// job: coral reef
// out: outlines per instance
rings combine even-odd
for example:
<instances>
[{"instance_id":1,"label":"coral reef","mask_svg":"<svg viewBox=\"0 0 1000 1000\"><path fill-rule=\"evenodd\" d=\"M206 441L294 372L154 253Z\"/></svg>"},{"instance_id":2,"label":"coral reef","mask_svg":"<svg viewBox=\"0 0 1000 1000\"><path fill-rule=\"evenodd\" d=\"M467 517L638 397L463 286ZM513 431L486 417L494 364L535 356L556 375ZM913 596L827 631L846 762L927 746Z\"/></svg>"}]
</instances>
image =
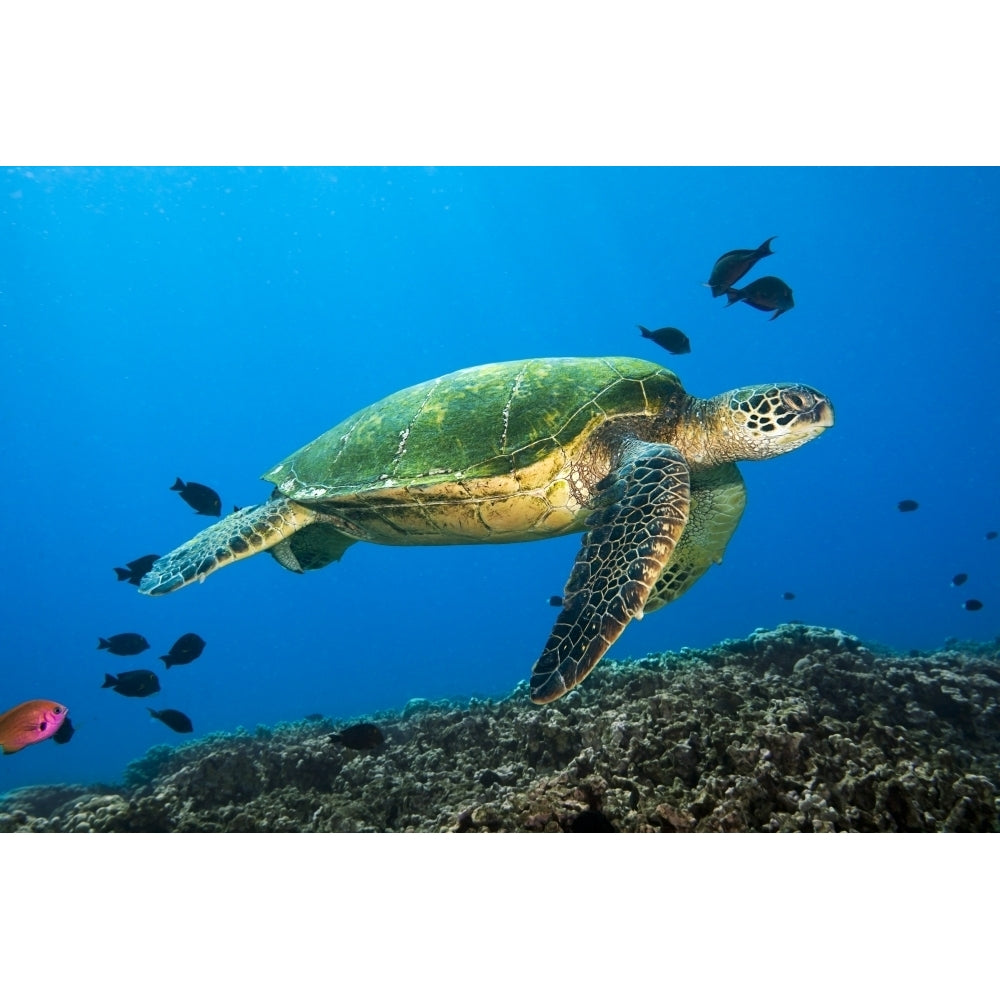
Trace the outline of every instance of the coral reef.
<instances>
[{"instance_id":1,"label":"coral reef","mask_svg":"<svg viewBox=\"0 0 1000 1000\"><path fill-rule=\"evenodd\" d=\"M416 699L398 713L373 716L387 740L374 750L351 750L329 739L338 726L326 719L210 736L172 749L158 746L128 767L121 787L21 789L0 799L0 831L550 831L554 832L821 831L996 831L1000 822L1000 666L995 645L899 655L871 649L843 631L786 624L705 650L684 650L634 661L605 661L581 687L548 706L531 705L524 683L503 701L473 700L462 706Z\"/></svg>"}]
</instances>

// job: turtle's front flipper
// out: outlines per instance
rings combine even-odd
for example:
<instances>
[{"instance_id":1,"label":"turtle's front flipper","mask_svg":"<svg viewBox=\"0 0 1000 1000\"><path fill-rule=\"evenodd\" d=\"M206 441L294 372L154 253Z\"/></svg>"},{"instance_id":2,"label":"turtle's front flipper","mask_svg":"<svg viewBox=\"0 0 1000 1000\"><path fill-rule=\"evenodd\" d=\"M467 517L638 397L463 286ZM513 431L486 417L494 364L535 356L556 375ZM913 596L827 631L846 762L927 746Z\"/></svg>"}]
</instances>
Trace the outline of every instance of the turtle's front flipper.
<instances>
[{"instance_id":1,"label":"turtle's front flipper","mask_svg":"<svg viewBox=\"0 0 1000 1000\"><path fill-rule=\"evenodd\" d=\"M547 643L532 672L530 691L532 702L544 703L557 699L583 680L634 617L640 616L651 590L669 560L687 522L690 493L688 467L679 450L671 445L636 441L626 448L612 482L598 502L602 504L587 520L588 530L565 589L564 604Z\"/></svg>"},{"instance_id":2,"label":"turtle's front flipper","mask_svg":"<svg viewBox=\"0 0 1000 1000\"><path fill-rule=\"evenodd\" d=\"M262 505L242 508L204 530L183 545L157 560L140 581L139 593L157 596L172 592L196 580L201 581L210 573L228 563L267 550L317 519L316 511L278 495Z\"/></svg>"},{"instance_id":3,"label":"turtle's front flipper","mask_svg":"<svg viewBox=\"0 0 1000 1000\"><path fill-rule=\"evenodd\" d=\"M746 492L742 476L734 462L696 473L691 479L689 519L682 537L666 569L654 586L644 607L644 613L651 613L685 593L712 565L721 563L724 552L741 518L746 502Z\"/></svg>"}]
</instances>

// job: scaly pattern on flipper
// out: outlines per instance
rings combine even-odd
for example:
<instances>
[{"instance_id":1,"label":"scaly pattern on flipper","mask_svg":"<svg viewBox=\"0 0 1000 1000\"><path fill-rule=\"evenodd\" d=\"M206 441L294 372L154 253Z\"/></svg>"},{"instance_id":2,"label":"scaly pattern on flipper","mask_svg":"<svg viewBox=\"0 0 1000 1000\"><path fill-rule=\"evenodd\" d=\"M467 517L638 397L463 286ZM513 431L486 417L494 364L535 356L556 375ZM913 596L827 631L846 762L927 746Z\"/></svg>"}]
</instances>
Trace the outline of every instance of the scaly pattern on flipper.
<instances>
[{"instance_id":1,"label":"scaly pattern on flipper","mask_svg":"<svg viewBox=\"0 0 1000 1000\"><path fill-rule=\"evenodd\" d=\"M261 505L242 508L204 530L183 545L157 560L141 580L138 591L142 594L157 596L172 592L196 580L200 581L217 569L231 562L269 549L316 519L316 512L280 495Z\"/></svg>"},{"instance_id":2,"label":"scaly pattern on flipper","mask_svg":"<svg viewBox=\"0 0 1000 1000\"><path fill-rule=\"evenodd\" d=\"M532 702L544 703L557 699L582 681L634 617L640 616L652 588L667 565L687 522L689 499L689 470L681 453L673 445L634 441L626 444L611 483L598 499L599 507L587 520L587 531L565 589L564 604L545 647L532 672L530 690Z\"/></svg>"}]
</instances>

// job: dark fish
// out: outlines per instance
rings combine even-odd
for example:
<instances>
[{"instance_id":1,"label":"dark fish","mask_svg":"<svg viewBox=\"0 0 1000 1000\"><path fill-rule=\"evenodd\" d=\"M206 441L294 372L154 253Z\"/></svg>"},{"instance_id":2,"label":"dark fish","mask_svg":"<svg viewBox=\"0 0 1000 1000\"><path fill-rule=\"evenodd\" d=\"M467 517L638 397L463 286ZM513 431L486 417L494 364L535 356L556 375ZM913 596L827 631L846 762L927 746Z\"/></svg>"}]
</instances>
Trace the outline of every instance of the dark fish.
<instances>
[{"instance_id":1,"label":"dark fish","mask_svg":"<svg viewBox=\"0 0 1000 1000\"><path fill-rule=\"evenodd\" d=\"M570 823L567 832L580 833L605 833L617 831L610 821L602 812L592 809L585 809L576 815Z\"/></svg>"},{"instance_id":2,"label":"dark fish","mask_svg":"<svg viewBox=\"0 0 1000 1000\"><path fill-rule=\"evenodd\" d=\"M126 564L127 568L115 567L114 570L119 581L126 581L132 584L138 585L143 575L147 573L159 556L155 555L147 555Z\"/></svg>"},{"instance_id":3,"label":"dark fish","mask_svg":"<svg viewBox=\"0 0 1000 1000\"><path fill-rule=\"evenodd\" d=\"M729 251L718 258L706 283L712 290L713 297L718 297L744 276L756 262L773 253L770 247L770 241L777 237L772 237L764 241L756 250L741 249Z\"/></svg>"},{"instance_id":4,"label":"dark fish","mask_svg":"<svg viewBox=\"0 0 1000 1000\"><path fill-rule=\"evenodd\" d=\"M233 513L239 512L242 508L238 505L234 505L233 508Z\"/></svg>"},{"instance_id":5,"label":"dark fish","mask_svg":"<svg viewBox=\"0 0 1000 1000\"><path fill-rule=\"evenodd\" d=\"M563 606L563 597L558 595L553 595L548 598L548 605L555 607L559 607Z\"/></svg>"},{"instance_id":6,"label":"dark fish","mask_svg":"<svg viewBox=\"0 0 1000 1000\"><path fill-rule=\"evenodd\" d=\"M171 709L165 709L159 711L147 708L152 717L161 721L175 732L182 733L193 732L193 725L190 719L183 713L177 710Z\"/></svg>"},{"instance_id":7,"label":"dark fish","mask_svg":"<svg viewBox=\"0 0 1000 1000\"><path fill-rule=\"evenodd\" d=\"M149 648L149 644L144 637L136 633L122 633L110 636L110 639L99 638L99 650L105 649L116 656L136 655Z\"/></svg>"},{"instance_id":8,"label":"dark fish","mask_svg":"<svg viewBox=\"0 0 1000 1000\"><path fill-rule=\"evenodd\" d=\"M967 580L969 576L965 573L959 573L953 577L952 582L952 586L962 586Z\"/></svg>"},{"instance_id":9,"label":"dark fish","mask_svg":"<svg viewBox=\"0 0 1000 1000\"><path fill-rule=\"evenodd\" d=\"M67 715L62 724L53 736L53 742L60 744L68 743L71 739L75 731L75 729L68 715Z\"/></svg>"},{"instance_id":10,"label":"dark fish","mask_svg":"<svg viewBox=\"0 0 1000 1000\"><path fill-rule=\"evenodd\" d=\"M179 492L181 497L198 513L217 517L221 511L221 500L218 494L210 488L201 484L190 482L186 484L178 477L175 483L170 489Z\"/></svg>"},{"instance_id":11,"label":"dark fish","mask_svg":"<svg viewBox=\"0 0 1000 1000\"><path fill-rule=\"evenodd\" d=\"M384 735L378 727L369 723L361 723L349 727L338 733L330 734L330 739L335 742L340 742L346 747L354 750L373 749L384 743Z\"/></svg>"},{"instance_id":12,"label":"dark fish","mask_svg":"<svg viewBox=\"0 0 1000 1000\"><path fill-rule=\"evenodd\" d=\"M965 610L972 611L977 611L983 609L983 603L976 599L970 599L965 601L963 606Z\"/></svg>"},{"instance_id":13,"label":"dark fish","mask_svg":"<svg viewBox=\"0 0 1000 1000\"><path fill-rule=\"evenodd\" d=\"M998 536L998 531L987 531L985 536L986 540L995 540Z\"/></svg>"},{"instance_id":14,"label":"dark fish","mask_svg":"<svg viewBox=\"0 0 1000 1000\"><path fill-rule=\"evenodd\" d=\"M122 695L132 697L144 697L160 691L160 685L156 674L149 670L133 670L121 672L116 676L105 673L105 681L101 688L111 688Z\"/></svg>"},{"instance_id":15,"label":"dark fish","mask_svg":"<svg viewBox=\"0 0 1000 1000\"><path fill-rule=\"evenodd\" d=\"M324 714L318 713L310 713L304 716L304 720L311 722L322 722L325 718Z\"/></svg>"},{"instance_id":16,"label":"dark fish","mask_svg":"<svg viewBox=\"0 0 1000 1000\"><path fill-rule=\"evenodd\" d=\"M897 503L898 510L901 512L911 512L917 510L919 505L917 502L911 499L905 499Z\"/></svg>"},{"instance_id":17,"label":"dark fish","mask_svg":"<svg viewBox=\"0 0 1000 1000\"><path fill-rule=\"evenodd\" d=\"M788 600L794 600L796 595L792 592L783 592L783 599Z\"/></svg>"},{"instance_id":18,"label":"dark fish","mask_svg":"<svg viewBox=\"0 0 1000 1000\"><path fill-rule=\"evenodd\" d=\"M194 633L186 633L175 642L168 653L159 657L164 663L167 669L174 665L181 665L189 663L200 656L206 644L202 638Z\"/></svg>"},{"instance_id":19,"label":"dark fish","mask_svg":"<svg viewBox=\"0 0 1000 1000\"><path fill-rule=\"evenodd\" d=\"M672 327L666 327L651 331L638 324L642 337L650 339L659 346L674 354L690 353L690 343L688 337L679 329Z\"/></svg>"},{"instance_id":20,"label":"dark fish","mask_svg":"<svg viewBox=\"0 0 1000 1000\"><path fill-rule=\"evenodd\" d=\"M727 307L738 301L743 301L747 304L761 311L776 310L770 318L772 321L795 306L791 288L779 278L772 276L765 276L739 289L731 288L725 289L728 300Z\"/></svg>"},{"instance_id":21,"label":"dark fish","mask_svg":"<svg viewBox=\"0 0 1000 1000\"><path fill-rule=\"evenodd\" d=\"M25 747L55 736L61 726L66 722L68 710L64 705L49 700L37 699L20 704L0 714L0 746L5 755L14 754Z\"/></svg>"}]
</instances>

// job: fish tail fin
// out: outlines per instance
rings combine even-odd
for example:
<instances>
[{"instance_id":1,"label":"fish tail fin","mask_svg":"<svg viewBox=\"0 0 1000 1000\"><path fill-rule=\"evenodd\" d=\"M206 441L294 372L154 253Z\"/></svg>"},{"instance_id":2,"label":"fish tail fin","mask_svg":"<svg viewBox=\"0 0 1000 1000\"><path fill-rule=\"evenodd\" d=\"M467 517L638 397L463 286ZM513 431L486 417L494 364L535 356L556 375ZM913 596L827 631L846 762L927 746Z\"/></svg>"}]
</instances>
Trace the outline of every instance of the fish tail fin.
<instances>
[{"instance_id":1,"label":"fish tail fin","mask_svg":"<svg viewBox=\"0 0 1000 1000\"><path fill-rule=\"evenodd\" d=\"M641 331L641 335L647 338L651 337L651 333L648 329L641 325L637 324L638 329Z\"/></svg>"},{"instance_id":2,"label":"fish tail fin","mask_svg":"<svg viewBox=\"0 0 1000 1000\"><path fill-rule=\"evenodd\" d=\"M184 489L185 485L183 481L178 477L177 477L174 485L169 488L175 491L180 491Z\"/></svg>"},{"instance_id":3,"label":"fish tail fin","mask_svg":"<svg viewBox=\"0 0 1000 1000\"><path fill-rule=\"evenodd\" d=\"M99 644L97 648L99 650L106 649L110 647L110 643L105 639L99 637Z\"/></svg>"},{"instance_id":4,"label":"fish tail fin","mask_svg":"<svg viewBox=\"0 0 1000 1000\"><path fill-rule=\"evenodd\" d=\"M164 663L167 670L172 666L171 658L169 654L164 654L159 657Z\"/></svg>"},{"instance_id":5,"label":"fish tail fin","mask_svg":"<svg viewBox=\"0 0 1000 1000\"><path fill-rule=\"evenodd\" d=\"M155 710L147 706L147 710L153 718L159 718L159 713Z\"/></svg>"},{"instance_id":6,"label":"fish tail fin","mask_svg":"<svg viewBox=\"0 0 1000 1000\"><path fill-rule=\"evenodd\" d=\"M761 257L774 254L774 252L770 247L770 242L777 237L773 236L763 242L757 250L756 253Z\"/></svg>"},{"instance_id":7,"label":"fish tail fin","mask_svg":"<svg viewBox=\"0 0 1000 1000\"><path fill-rule=\"evenodd\" d=\"M727 308L744 297L741 289L728 288L724 291L729 301L725 304Z\"/></svg>"},{"instance_id":8,"label":"fish tail fin","mask_svg":"<svg viewBox=\"0 0 1000 1000\"><path fill-rule=\"evenodd\" d=\"M117 678L113 675L105 673L105 682L101 686L105 688L114 686L117 682Z\"/></svg>"},{"instance_id":9,"label":"fish tail fin","mask_svg":"<svg viewBox=\"0 0 1000 1000\"><path fill-rule=\"evenodd\" d=\"M114 572L116 573L118 581L122 581L128 579L132 575L132 571L128 569L124 568L114 567Z\"/></svg>"}]
</instances>

